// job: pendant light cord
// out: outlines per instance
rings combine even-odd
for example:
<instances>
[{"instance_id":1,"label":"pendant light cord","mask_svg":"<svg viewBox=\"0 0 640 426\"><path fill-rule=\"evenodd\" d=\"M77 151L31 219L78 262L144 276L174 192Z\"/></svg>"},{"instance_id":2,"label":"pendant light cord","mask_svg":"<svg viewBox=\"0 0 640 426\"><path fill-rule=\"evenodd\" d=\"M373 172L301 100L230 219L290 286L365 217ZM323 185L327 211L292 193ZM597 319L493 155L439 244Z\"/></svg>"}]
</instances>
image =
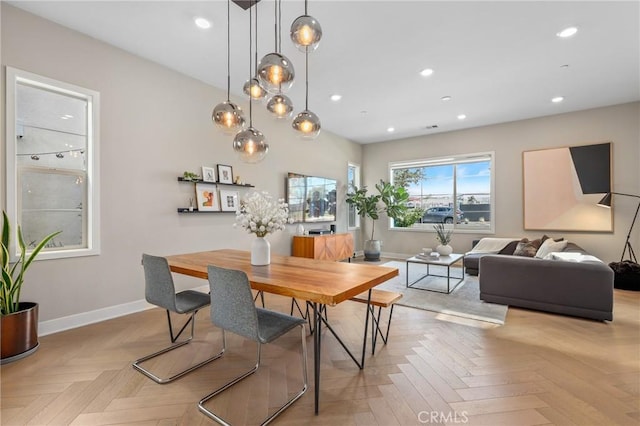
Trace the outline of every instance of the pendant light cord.
<instances>
[{"instance_id":1,"label":"pendant light cord","mask_svg":"<svg viewBox=\"0 0 640 426\"><path fill-rule=\"evenodd\" d=\"M253 13L253 7L255 4L255 0L252 0L252 4L250 7L250 11L249 18L250 16L249 31L249 40L250 44L249 53L249 81L253 77L251 76L252 72L252 63L251 63L253 55L252 54L252 38L253 36L252 31L252 27L253 19L252 21ZM249 127L252 128L252 99L250 94L249 97Z\"/></svg>"},{"instance_id":2,"label":"pendant light cord","mask_svg":"<svg viewBox=\"0 0 640 426\"><path fill-rule=\"evenodd\" d=\"M228 0L227 3L227 102L230 102L230 0Z\"/></svg>"},{"instance_id":3,"label":"pendant light cord","mask_svg":"<svg viewBox=\"0 0 640 426\"><path fill-rule=\"evenodd\" d=\"M258 68L258 15L257 2L255 5L255 52L254 69L254 73L257 80Z\"/></svg>"},{"instance_id":4,"label":"pendant light cord","mask_svg":"<svg viewBox=\"0 0 640 426\"><path fill-rule=\"evenodd\" d=\"M281 54L281 31L282 33L281 27L282 29L281 20L281 0L277 0L278 8L278 30L279 28L278 35L278 47L277 52Z\"/></svg>"},{"instance_id":5,"label":"pendant light cord","mask_svg":"<svg viewBox=\"0 0 640 426\"><path fill-rule=\"evenodd\" d=\"M274 0L274 45L275 43L274 49L277 54L278 52L278 23L277 19L278 7L278 1Z\"/></svg>"},{"instance_id":6,"label":"pendant light cord","mask_svg":"<svg viewBox=\"0 0 640 426\"><path fill-rule=\"evenodd\" d=\"M309 88L308 68L308 49L309 48L305 49L305 99L305 110L308 110L308 105L309 91L308 86Z\"/></svg>"}]
</instances>

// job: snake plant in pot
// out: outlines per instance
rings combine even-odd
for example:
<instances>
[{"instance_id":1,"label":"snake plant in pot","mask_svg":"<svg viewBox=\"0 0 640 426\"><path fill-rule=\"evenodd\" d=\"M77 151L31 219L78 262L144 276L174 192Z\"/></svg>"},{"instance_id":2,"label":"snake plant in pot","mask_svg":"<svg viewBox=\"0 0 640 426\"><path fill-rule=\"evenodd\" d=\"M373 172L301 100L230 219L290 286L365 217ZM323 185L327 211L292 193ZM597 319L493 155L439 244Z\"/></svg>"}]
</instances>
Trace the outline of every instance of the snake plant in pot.
<instances>
[{"instance_id":1,"label":"snake plant in pot","mask_svg":"<svg viewBox=\"0 0 640 426\"><path fill-rule=\"evenodd\" d=\"M406 217L407 206L407 202L409 198L409 194L403 186L392 184L381 179L379 184L374 185L379 194L373 194L367 195L367 187L357 188L356 186L351 193L347 194L346 201L348 204L354 206L357 214L363 218L368 218L372 219L371 238L364 241L363 245L365 261L376 261L380 259L381 241L374 239L375 223L379 218L381 213L385 213L390 218L395 220Z\"/></svg>"},{"instance_id":2,"label":"snake plant in pot","mask_svg":"<svg viewBox=\"0 0 640 426\"><path fill-rule=\"evenodd\" d=\"M23 237L21 228L18 226L17 238L18 240L19 254L15 262L11 262L10 255L10 249L11 228L7 214L3 211L0 260L2 267L0 282L0 328L2 332L0 344L1 353L0 360L2 364L22 358L34 352L38 346L37 328L38 324L38 304L31 302L21 302L20 297L25 274L28 269L38 254L59 232L49 234L28 253Z\"/></svg>"}]
</instances>

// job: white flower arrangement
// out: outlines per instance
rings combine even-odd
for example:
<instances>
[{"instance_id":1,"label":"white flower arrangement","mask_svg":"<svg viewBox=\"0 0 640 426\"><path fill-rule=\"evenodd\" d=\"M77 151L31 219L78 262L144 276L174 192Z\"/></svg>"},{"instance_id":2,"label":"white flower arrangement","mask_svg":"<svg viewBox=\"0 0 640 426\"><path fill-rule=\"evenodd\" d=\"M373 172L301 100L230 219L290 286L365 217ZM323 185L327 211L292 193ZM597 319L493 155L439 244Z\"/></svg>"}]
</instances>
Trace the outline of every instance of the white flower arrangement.
<instances>
[{"instance_id":1,"label":"white flower arrangement","mask_svg":"<svg viewBox=\"0 0 640 426\"><path fill-rule=\"evenodd\" d=\"M234 223L234 227L240 226L249 233L255 233L258 237L262 237L280 230L284 230L286 224L294 222L289 217L289 213L288 204L282 199L274 200L268 193L264 192L254 192L246 194L241 201L239 210L236 215L236 223Z\"/></svg>"}]
</instances>

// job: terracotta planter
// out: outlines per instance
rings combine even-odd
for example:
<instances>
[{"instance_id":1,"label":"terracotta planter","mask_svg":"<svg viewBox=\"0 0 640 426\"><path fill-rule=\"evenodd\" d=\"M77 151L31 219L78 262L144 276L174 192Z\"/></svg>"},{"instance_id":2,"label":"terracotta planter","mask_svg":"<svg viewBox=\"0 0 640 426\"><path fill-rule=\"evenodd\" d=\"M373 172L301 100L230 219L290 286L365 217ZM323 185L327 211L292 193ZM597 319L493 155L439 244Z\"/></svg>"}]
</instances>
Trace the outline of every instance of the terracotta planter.
<instances>
[{"instance_id":1,"label":"terracotta planter","mask_svg":"<svg viewBox=\"0 0 640 426\"><path fill-rule=\"evenodd\" d=\"M0 344L1 348L0 364L5 364L25 357L36 351L39 345L38 340L38 303L24 302L19 304L20 311L12 314L0 316L0 328L2 331Z\"/></svg>"}]
</instances>

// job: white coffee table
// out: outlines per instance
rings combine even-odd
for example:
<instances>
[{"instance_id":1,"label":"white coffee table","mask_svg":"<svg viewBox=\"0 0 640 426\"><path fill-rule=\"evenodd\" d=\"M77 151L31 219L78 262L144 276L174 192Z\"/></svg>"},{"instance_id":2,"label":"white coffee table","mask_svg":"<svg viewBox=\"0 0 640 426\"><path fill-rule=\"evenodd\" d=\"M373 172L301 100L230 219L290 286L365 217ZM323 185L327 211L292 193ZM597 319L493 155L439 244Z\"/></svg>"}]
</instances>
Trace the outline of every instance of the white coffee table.
<instances>
[{"instance_id":1,"label":"white coffee table","mask_svg":"<svg viewBox=\"0 0 640 426\"><path fill-rule=\"evenodd\" d=\"M430 258L413 256L406 260L406 287L449 294L464 280L464 254L458 254L452 253L451 255ZM417 283L429 276L433 276L445 278L447 279L447 291L443 291L436 289L415 286ZM427 273L410 283L409 280L409 266L411 263L427 265ZM441 266L447 266L447 274L445 275L431 274L429 267L430 265ZM462 261L462 265L461 269L462 273L460 277L455 276L451 276L451 266L459 261ZM451 280L458 280L451 288Z\"/></svg>"}]
</instances>

